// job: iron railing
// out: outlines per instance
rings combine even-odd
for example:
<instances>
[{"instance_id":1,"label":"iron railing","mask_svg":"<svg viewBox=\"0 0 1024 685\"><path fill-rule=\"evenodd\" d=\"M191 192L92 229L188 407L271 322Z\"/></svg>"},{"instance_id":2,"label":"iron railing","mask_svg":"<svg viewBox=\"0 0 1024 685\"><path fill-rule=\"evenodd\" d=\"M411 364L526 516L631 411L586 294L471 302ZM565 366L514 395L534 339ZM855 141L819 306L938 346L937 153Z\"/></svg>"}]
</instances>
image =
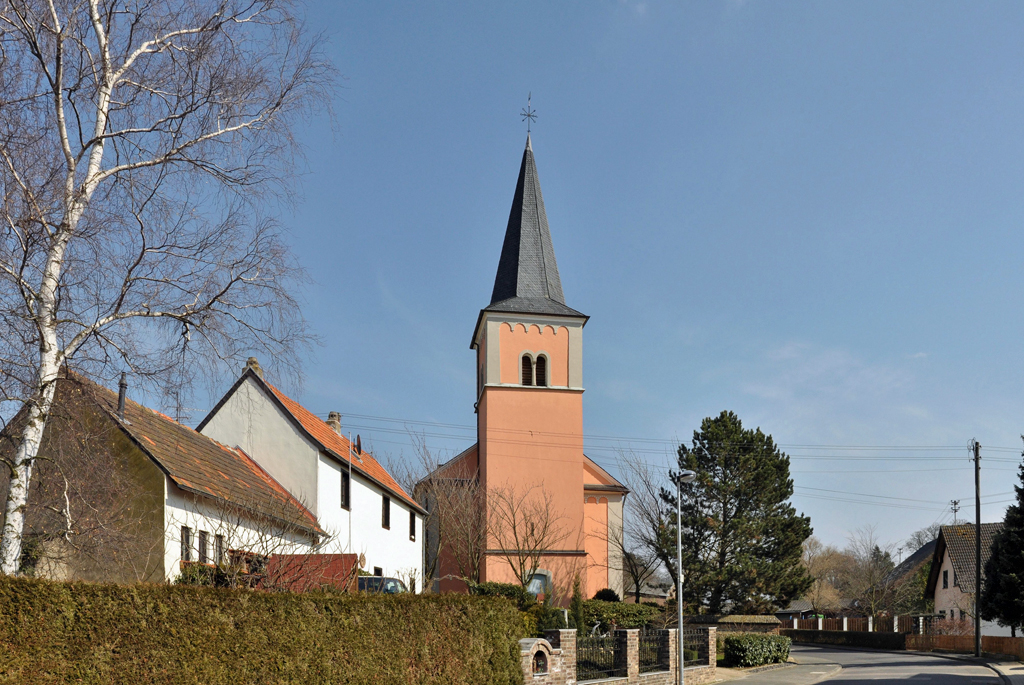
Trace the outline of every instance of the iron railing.
<instances>
[{"instance_id":1,"label":"iron railing","mask_svg":"<svg viewBox=\"0 0 1024 685\"><path fill-rule=\"evenodd\" d=\"M578 637L576 648L577 670L577 681L583 681L626 676L624 665L625 659L616 659L617 651L626 649L624 643L620 645L621 640L615 637Z\"/></svg>"},{"instance_id":2,"label":"iron railing","mask_svg":"<svg viewBox=\"0 0 1024 685\"><path fill-rule=\"evenodd\" d=\"M646 634L642 632L639 636L639 670L640 674L669 670L669 655L668 634L652 633Z\"/></svg>"}]
</instances>

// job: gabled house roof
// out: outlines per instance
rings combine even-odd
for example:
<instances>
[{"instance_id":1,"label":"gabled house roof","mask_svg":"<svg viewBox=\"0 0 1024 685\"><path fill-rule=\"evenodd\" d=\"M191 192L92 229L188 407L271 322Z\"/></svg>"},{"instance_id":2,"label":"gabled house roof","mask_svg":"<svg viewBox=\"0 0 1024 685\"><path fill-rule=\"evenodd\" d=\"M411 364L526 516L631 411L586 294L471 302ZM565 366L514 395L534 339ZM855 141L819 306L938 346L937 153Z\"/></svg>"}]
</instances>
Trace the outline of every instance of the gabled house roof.
<instances>
[{"instance_id":1,"label":"gabled house roof","mask_svg":"<svg viewBox=\"0 0 1024 685\"><path fill-rule=\"evenodd\" d=\"M323 534L312 513L240 449L230 448L166 416L126 398L123 421L118 417L118 394L72 371L59 381L57 399L72 400L73 395L96 404L134 444L145 454L182 490L221 501L315 534Z\"/></svg>"},{"instance_id":2,"label":"gabled house roof","mask_svg":"<svg viewBox=\"0 0 1024 685\"><path fill-rule=\"evenodd\" d=\"M937 544L937 539L929 542L922 546L893 569L886 577L886 582L894 582L917 571L923 565L931 561L934 555L934 551Z\"/></svg>"},{"instance_id":3,"label":"gabled house roof","mask_svg":"<svg viewBox=\"0 0 1024 685\"><path fill-rule=\"evenodd\" d=\"M934 551L932 567L924 595L929 598L934 597L942 560L948 551L960 590L965 593L975 593L975 524L960 524L941 527ZM1003 522L981 524L981 559L982 573L990 555L993 536L1002 530Z\"/></svg>"},{"instance_id":4,"label":"gabled house roof","mask_svg":"<svg viewBox=\"0 0 1024 685\"><path fill-rule=\"evenodd\" d=\"M593 472L597 477L598 483L584 483L584 491L615 492L621 493L624 495L629 493L629 489L624 485L612 476L602 467L589 457L584 454L585 468Z\"/></svg>"},{"instance_id":5,"label":"gabled house roof","mask_svg":"<svg viewBox=\"0 0 1024 685\"><path fill-rule=\"evenodd\" d=\"M352 470L423 515L427 513L394 479L388 471L368 452L358 452L347 438L339 434L324 421L267 381L251 367L247 367L232 387L197 427L200 432L204 427L242 383L249 379L262 389L296 428L320 449L348 468L350 463Z\"/></svg>"}]
</instances>

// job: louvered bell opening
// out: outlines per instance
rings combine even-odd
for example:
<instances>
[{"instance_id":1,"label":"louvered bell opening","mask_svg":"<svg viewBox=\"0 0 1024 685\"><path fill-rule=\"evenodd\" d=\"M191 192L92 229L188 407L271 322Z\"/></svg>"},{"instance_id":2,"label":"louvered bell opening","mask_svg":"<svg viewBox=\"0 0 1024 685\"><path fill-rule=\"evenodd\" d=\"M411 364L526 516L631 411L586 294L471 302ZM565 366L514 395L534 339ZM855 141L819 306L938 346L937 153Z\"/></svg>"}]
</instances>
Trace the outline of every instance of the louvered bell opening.
<instances>
[{"instance_id":1,"label":"louvered bell opening","mask_svg":"<svg viewBox=\"0 0 1024 685\"><path fill-rule=\"evenodd\" d=\"M522 385L527 386L533 386L533 362L529 355L523 355L522 360Z\"/></svg>"},{"instance_id":2,"label":"louvered bell opening","mask_svg":"<svg viewBox=\"0 0 1024 685\"><path fill-rule=\"evenodd\" d=\"M536 385L539 386L547 386L546 359L543 355L537 358L535 367Z\"/></svg>"}]
</instances>

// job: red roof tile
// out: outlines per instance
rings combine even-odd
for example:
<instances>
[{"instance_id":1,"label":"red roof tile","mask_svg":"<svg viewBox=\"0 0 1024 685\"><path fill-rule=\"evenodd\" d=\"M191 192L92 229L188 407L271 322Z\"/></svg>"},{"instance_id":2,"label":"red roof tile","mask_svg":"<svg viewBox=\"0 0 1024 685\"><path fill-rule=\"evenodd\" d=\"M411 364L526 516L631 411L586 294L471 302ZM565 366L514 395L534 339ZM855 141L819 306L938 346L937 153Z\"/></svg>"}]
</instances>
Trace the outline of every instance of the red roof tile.
<instances>
[{"instance_id":1,"label":"red roof tile","mask_svg":"<svg viewBox=\"0 0 1024 685\"><path fill-rule=\"evenodd\" d=\"M285 408L307 433L325 449L347 464L351 454L356 454L348 439L334 431L327 423L269 383L261 379L263 383L277 398ZM370 453L364 451L352 461L352 468L363 473L421 512L421 506L407 494L384 467L380 465Z\"/></svg>"},{"instance_id":2,"label":"red roof tile","mask_svg":"<svg viewBox=\"0 0 1024 685\"><path fill-rule=\"evenodd\" d=\"M125 405L124 422L117 419L118 394L75 373L69 373L67 379L61 382L64 392L79 392L95 401L169 476L178 486L202 495L207 495L258 513L313 531L321 532L314 515L240 449L230 448L164 415L128 399Z\"/></svg>"}]
</instances>

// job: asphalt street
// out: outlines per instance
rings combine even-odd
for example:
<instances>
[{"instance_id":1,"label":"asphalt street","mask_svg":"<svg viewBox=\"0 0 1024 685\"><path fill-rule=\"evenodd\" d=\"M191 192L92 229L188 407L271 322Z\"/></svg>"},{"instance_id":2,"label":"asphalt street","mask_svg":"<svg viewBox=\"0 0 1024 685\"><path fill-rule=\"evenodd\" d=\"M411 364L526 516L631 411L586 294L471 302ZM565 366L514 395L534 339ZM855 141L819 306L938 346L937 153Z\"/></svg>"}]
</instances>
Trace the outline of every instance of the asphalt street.
<instances>
[{"instance_id":1,"label":"asphalt street","mask_svg":"<svg viewBox=\"0 0 1024 685\"><path fill-rule=\"evenodd\" d=\"M894 653L874 651L860 651L805 645L793 645L791 654L799 666L749 675L741 680L742 685L810 685L821 682L849 685L863 684L882 685L886 683L928 683L932 685L1001 685L1002 679L988 667L970 662L910 652Z\"/></svg>"}]
</instances>

